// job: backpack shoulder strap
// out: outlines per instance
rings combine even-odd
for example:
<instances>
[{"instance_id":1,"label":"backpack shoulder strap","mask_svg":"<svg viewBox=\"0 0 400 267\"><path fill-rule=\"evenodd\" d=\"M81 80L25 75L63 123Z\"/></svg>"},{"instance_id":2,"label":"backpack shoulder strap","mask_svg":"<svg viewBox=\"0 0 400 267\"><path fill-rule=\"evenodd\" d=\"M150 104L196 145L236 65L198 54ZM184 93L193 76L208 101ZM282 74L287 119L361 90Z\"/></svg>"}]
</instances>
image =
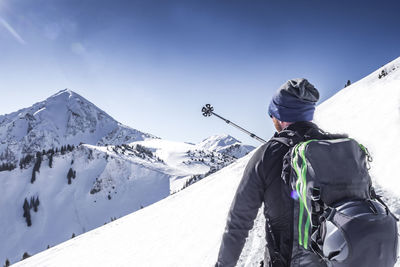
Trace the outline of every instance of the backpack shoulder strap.
<instances>
[{"instance_id":1,"label":"backpack shoulder strap","mask_svg":"<svg viewBox=\"0 0 400 267\"><path fill-rule=\"evenodd\" d=\"M302 141L305 138L301 136L296 132L291 130L285 130L281 132L276 136L270 139L273 141L275 141L280 143L290 148L294 146L298 143Z\"/></svg>"},{"instance_id":2,"label":"backpack shoulder strap","mask_svg":"<svg viewBox=\"0 0 400 267\"><path fill-rule=\"evenodd\" d=\"M280 143L290 148L303 141L310 140L310 139L327 140L346 138L349 136L345 134L332 134L324 131L318 128L311 128L302 136L300 135L296 132L292 130L288 130L288 129L282 131L271 139L272 140Z\"/></svg>"}]
</instances>

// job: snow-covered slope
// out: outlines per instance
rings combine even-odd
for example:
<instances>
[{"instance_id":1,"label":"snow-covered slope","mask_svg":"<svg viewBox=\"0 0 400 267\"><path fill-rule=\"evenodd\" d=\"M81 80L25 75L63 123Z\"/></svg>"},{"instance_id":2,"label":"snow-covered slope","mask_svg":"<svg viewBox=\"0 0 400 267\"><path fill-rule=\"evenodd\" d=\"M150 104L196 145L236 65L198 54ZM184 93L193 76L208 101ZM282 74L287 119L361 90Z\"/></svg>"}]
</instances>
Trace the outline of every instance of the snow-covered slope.
<instances>
[{"instance_id":1,"label":"snow-covered slope","mask_svg":"<svg viewBox=\"0 0 400 267\"><path fill-rule=\"evenodd\" d=\"M166 165L170 167L168 171L172 176L170 185L171 189L171 193L175 193L202 179L212 173L234 162L236 158L224 153L216 152L215 150L201 149L196 145L186 143L170 141L161 139L150 139L136 143L144 146L154 152L154 154L165 162Z\"/></svg>"},{"instance_id":2,"label":"snow-covered slope","mask_svg":"<svg viewBox=\"0 0 400 267\"><path fill-rule=\"evenodd\" d=\"M2 213L0 217L0 239L4 242L0 243L0 256L4 261L7 257L12 263L22 258L22 253L27 252L31 255L69 239L74 235L79 235L141 208L145 207L166 197L170 194L170 183L171 175L164 171L167 167L155 157L151 157L132 148L133 153L137 152L137 156L132 155L128 156L114 151L114 147L99 147L88 145L80 145L72 151L42 156L41 165L32 184L33 163L22 169L18 168L10 172L6 171L0 172L0 209ZM31 198L39 198L39 204L35 213L33 206L29 210L31 225L29 228L27 219L23 217L25 198L30 204ZM68 179L69 171L72 175ZM52 161L50 168L50 157Z\"/></svg>"},{"instance_id":3,"label":"snow-covered slope","mask_svg":"<svg viewBox=\"0 0 400 267\"><path fill-rule=\"evenodd\" d=\"M80 142L94 145L99 144L123 144L155 137L123 125L119 123L103 111L87 100L69 89L65 89L41 102L35 104L29 108L25 108L13 113L0 116L0 162L17 162L21 155L38 151L46 150L68 144L77 146Z\"/></svg>"},{"instance_id":4,"label":"snow-covered slope","mask_svg":"<svg viewBox=\"0 0 400 267\"><path fill-rule=\"evenodd\" d=\"M246 155L255 148L248 145L243 145L240 141L229 135L225 134L221 134L219 135L214 135L209 137L205 139L197 145L199 150L200 149L213 150L222 153L230 155L237 158L240 158Z\"/></svg>"},{"instance_id":5,"label":"snow-covered slope","mask_svg":"<svg viewBox=\"0 0 400 267\"><path fill-rule=\"evenodd\" d=\"M50 249L17 264L16 266L162 266L211 266L215 263L228 211L245 166L252 153L211 175L186 189L144 209ZM400 83L399 58L385 66L387 74L383 78L381 69L362 80L346 88L318 107L315 119L322 127L332 132L346 132L366 145L375 159L371 172L373 179L389 204L393 212L400 215L400 204L399 193L393 192L398 185L395 169L400 158L395 152L398 147L400 97L399 93ZM258 216L253 230L250 234L238 266L257 266L262 255L264 243L263 239L264 231L262 216Z\"/></svg>"},{"instance_id":6,"label":"snow-covered slope","mask_svg":"<svg viewBox=\"0 0 400 267\"><path fill-rule=\"evenodd\" d=\"M0 258L7 258L13 262L19 261L25 251L31 255L67 240L73 235L81 234L154 203L189 186L210 174L236 161L233 157L209 150L198 150L196 145L159 139L149 139L128 144L109 146L80 145L70 151L49 153L40 156L41 160L39 171L35 173L35 178L32 182L32 173L38 158L34 158L20 169L0 172L0 210L4 211L0 219L0 239L4 241L0 245ZM29 202L31 198L39 198L40 203L36 213L31 206L30 213L32 226L28 227L26 218L22 217L25 198ZM74 173L74 177L68 178L68 172Z\"/></svg>"},{"instance_id":7,"label":"snow-covered slope","mask_svg":"<svg viewBox=\"0 0 400 267\"><path fill-rule=\"evenodd\" d=\"M146 208L92 231L77 237L64 243L18 263L16 266L172 266L176 267L205 266L213 266L230 204L244 168L250 156L250 154L237 162L204 179L184 190Z\"/></svg>"},{"instance_id":8,"label":"snow-covered slope","mask_svg":"<svg viewBox=\"0 0 400 267\"><path fill-rule=\"evenodd\" d=\"M400 184L397 173L400 160L397 151L400 146L400 58L398 58L359 81L341 90L335 95L317 107L315 117L315 121L324 129L331 132L343 132L348 134L362 143L368 148L374 160L371 165L372 167L371 172L373 179L386 188L395 191ZM382 72L387 74L382 77Z\"/></svg>"}]
</instances>

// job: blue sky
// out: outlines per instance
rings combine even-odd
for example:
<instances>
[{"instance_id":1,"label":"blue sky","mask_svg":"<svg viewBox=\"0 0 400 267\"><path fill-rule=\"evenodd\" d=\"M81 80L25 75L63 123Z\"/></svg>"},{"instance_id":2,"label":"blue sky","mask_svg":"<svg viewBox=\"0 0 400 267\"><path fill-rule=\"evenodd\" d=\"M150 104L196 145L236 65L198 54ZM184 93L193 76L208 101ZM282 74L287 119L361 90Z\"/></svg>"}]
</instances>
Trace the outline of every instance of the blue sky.
<instances>
[{"instance_id":1,"label":"blue sky","mask_svg":"<svg viewBox=\"0 0 400 267\"><path fill-rule=\"evenodd\" d=\"M9 113L42 100L64 88L70 88L89 100L124 124L171 140L197 142L210 135L218 133L228 133L247 143L258 144L237 130L214 118L202 118L200 110L205 103L213 104L216 112L266 139L273 135L273 128L266 114L269 100L278 87L290 78L305 77L320 90L322 102L341 89L347 80L356 81L390 61L400 56L400 21L397 14L400 6L396 1L322 1L318 0L278 1L192 1L144 0L140 1L58 0L0 0L0 114Z\"/></svg>"}]
</instances>

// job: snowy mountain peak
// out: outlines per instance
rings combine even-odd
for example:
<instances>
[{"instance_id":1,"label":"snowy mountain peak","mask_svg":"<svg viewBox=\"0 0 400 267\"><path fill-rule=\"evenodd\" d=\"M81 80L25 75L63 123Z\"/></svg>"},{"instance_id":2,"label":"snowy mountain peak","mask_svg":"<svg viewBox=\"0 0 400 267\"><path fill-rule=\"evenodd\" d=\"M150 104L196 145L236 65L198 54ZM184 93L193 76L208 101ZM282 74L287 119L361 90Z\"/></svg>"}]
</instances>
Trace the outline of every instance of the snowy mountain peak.
<instances>
[{"instance_id":1,"label":"snowy mountain peak","mask_svg":"<svg viewBox=\"0 0 400 267\"><path fill-rule=\"evenodd\" d=\"M69 97L72 97L73 94L77 94L71 90L72 89L66 88L62 90L61 90L57 93L50 97L51 98L56 97L61 95L65 95Z\"/></svg>"},{"instance_id":2,"label":"snowy mountain peak","mask_svg":"<svg viewBox=\"0 0 400 267\"><path fill-rule=\"evenodd\" d=\"M10 114L0 116L0 161L7 162L16 162L23 155L62 146L67 144L74 145L81 143L85 143L94 145L99 144L111 144L115 145L120 144L143 140L146 138L154 138L154 136L144 133L121 124L114 119L105 112L83 97L69 89L64 89L46 99L31 106Z\"/></svg>"},{"instance_id":3,"label":"snowy mountain peak","mask_svg":"<svg viewBox=\"0 0 400 267\"><path fill-rule=\"evenodd\" d=\"M240 141L231 136L227 134L216 134L218 135L213 135L205 139L197 145L204 147L206 149L212 150L216 149L220 147L224 147L232 145L237 143L241 143Z\"/></svg>"},{"instance_id":4,"label":"snowy mountain peak","mask_svg":"<svg viewBox=\"0 0 400 267\"><path fill-rule=\"evenodd\" d=\"M247 145L243 145L240 141L233 137L227 134L219 134L208 137L201 142L197 144L198 149L212 150L232 156L238 158L242 157L250 152L255 147Z\"/></svg>"},{"instance_id":5,"label":"snowy mountain peak","mask_svg":"<svg viewBox=\"0 0 400 267\"><path fill-rule=\"evenodd\" d=\"M39 103L45 106L49 106L54 107L56 112L60 113L66 111L62 109L64 109L76 116L80 115L81 116L86 116L90 117L90 115L96 115L100 117L106 117L111 120L115 121L114 119L102 110L92 103L77 93L67 88L51 96L44 101Z\"/></svg>"},{"instance_id":6,"label":"snowy mountain peak","mask_svg":"<svg viewBox=\"0 0 400 267\"><path fill-rule=\"evenodd\" d=\"M90 105L92 109L93 108L104 113L106 113L100 109L91 102L77 93L72 90L68 88L61 90L55 94L54 94L43 101L36 104L43 104L57 102L58 104L62 103L67 105L69 103L77 102L81 104Z\"/></svg>"}]
</instances>

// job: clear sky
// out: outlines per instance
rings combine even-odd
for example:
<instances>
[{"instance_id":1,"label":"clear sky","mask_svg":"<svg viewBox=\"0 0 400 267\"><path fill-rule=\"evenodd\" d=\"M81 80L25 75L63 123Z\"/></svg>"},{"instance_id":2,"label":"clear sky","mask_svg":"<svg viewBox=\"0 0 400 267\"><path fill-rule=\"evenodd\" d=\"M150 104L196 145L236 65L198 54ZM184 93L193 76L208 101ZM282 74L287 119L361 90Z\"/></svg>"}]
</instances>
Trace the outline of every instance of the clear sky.
<instances>
[{"instance_id":1,"label":"clear sky","mask_svg":"<svg viewBox=\"0 0 400 267\"><path fill-rule=\"evenodd\" d=\"M320 90L322 102L341 89L348 79L356 81L390 61L400 56L400 1L297 0L265 1L184 0L179 1L125 0L0 0L0 114L10 113L44 99L62 89L69 88L92 102L119 121L134 128L171 140L197 142L212 134L228 133L247 143L259 144L215 117L204 118L199 110L206 103L213 104L216 112L266 139L273 134L272 125L266 115L269 100L278 87L290 78L305 77Z\"/></svg>"}]
</instances>

